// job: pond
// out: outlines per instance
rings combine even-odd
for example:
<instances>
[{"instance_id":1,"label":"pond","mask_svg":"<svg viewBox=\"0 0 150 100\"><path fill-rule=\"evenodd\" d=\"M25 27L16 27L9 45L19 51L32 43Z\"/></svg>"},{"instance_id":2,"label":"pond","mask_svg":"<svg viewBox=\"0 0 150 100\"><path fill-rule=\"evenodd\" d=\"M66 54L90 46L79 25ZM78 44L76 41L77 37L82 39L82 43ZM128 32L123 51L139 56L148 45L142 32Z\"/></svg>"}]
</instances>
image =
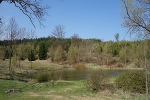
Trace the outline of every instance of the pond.
<instances>
[{"instance_id":1,"label":"pond","mask_svg":"<svg viewBox=\"0 0 150 100\"><path fill-rule=\"evenodd\" d=\"M57 80L58 79L70 81L80 80L84 80L88 78L88 75L93 71L89 70L63 70L61 71L55 71L51 72L53 71L45 72L38 72L38 75L36 74L33 75L33 77L36 77L41 74L46 73L50 79ZM123 72L131 72L136 70L103 70L106 75L109 76L116 76Z\"/></svg>"}]
</instances>

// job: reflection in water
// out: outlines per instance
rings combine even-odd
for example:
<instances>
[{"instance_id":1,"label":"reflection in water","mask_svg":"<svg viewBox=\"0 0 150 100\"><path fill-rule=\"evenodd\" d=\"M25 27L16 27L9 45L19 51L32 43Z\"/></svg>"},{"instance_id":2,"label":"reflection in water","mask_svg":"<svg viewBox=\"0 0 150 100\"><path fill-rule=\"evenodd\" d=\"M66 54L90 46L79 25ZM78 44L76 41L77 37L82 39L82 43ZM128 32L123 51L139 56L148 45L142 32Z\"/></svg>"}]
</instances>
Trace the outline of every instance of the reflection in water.
<instances>
[{"instance_id":1,"label":"reflection in water","mask_svg":"<svg viewBox=\"0 0 150 100\"><path fill-rule=\"evenodd\" d=\"M65 70L61 71L51 71L53 72L49 71L51 72L45 72L50 74L49 75L50 79L57 80L59 79L64 80L70 81L79 80L84 80L88 78L88 76L91 72L91 70ZM109 76L116 76L120 74L122 72L130 72L134 70L103 70L105 74L107 74ZM42 71L41 73L43 73Z\"/></svg>"}]
</instances>

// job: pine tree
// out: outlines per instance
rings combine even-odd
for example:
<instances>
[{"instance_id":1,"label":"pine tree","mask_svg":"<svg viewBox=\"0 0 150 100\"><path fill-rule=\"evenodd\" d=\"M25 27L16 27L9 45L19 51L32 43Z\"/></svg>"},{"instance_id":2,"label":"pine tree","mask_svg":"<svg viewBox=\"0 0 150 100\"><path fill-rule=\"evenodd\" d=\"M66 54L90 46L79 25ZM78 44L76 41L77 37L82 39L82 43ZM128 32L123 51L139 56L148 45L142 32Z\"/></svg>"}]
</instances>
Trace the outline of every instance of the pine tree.
<instances>
[{"instance_id":1,"label":"pine tree","mask_svg":"<svg viewBox=\"0 0 150 100\"><path fill-rule=\"evenodd\" d=\"M30 61L34 61L35 59L34 51L32 49L28 54L28 60Z\"/></svg>"},{"instance_id":2,"label":"pine tree","mask_svg":"<svg viewBox=\"0 0 150 100\"><path fill-rule=\"evenodd\" d=\"M39 55L38 56L40 60L45 60L47 55L47 51L46 47L45 42L41 42L39 46Z\"/></svg>"}]
</instances>

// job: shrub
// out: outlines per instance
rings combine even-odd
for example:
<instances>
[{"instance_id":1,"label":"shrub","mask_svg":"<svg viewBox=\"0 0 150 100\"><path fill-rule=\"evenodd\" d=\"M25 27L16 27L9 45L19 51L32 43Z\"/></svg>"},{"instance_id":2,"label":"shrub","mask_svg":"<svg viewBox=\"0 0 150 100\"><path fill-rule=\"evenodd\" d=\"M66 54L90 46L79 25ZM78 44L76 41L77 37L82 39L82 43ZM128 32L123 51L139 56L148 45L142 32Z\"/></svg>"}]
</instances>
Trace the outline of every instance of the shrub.
<instances>
[{"instance_id":1,"label":"shrub","mask_svg":"<svg viewBox=\"0 0 150 100\"><path fill-rule=\"evenodd\" d=\"M63 69L67 69L68 68L65 64L63 67Z\"/></svg>"},{"instance_id":2,"label":"shrub","mask_svg":"<svg viewBox=\"0 0 150 100\"><path fill-rule=\"evenodd\" d=\"M18 66L18 64L16 60L17 60L16 57L12 57L11 60L12 65L14 66Z\"/></svg>"},{"instance_id":3,"label":"shrub","mask_svg":"<svg viewBox=\"0 0 150 100\"><path fill-rule=\"evenodd\" d=\"M112 59L108 62L108 66L110 66L116 64L116 62L117 62L114 58Z\"/></svg>"},{"instance_id":4,"label":"shrub","mask_svg":"<svg viewBox=\"0 0 150 100\"><path fill-rule=\"evenodd\" d=\"M141 66L139 62L136 62L135 65L136 67L140 68Z\"/></svg>"},{"instance_id":5,"label":"shrub","mask_svg":"<svg viewBox=\"0 0 150 100\"><path fill-rule=\"evenodd\" d=\"M5 52L4 56L6 56L3 58L8 59L10 55L8 49L6 49Z\"/></svg>"},{"instance_id":6,"label":"shrub","mask_svg":"<svg viewBox=\"0 0 150 100\"><path fill-rule=\"evenodd\" d=\"M20 57L20 60L25 60L24 56L22 54Z\"/></svg>"},{"instance_id":7,"label":"shrub","mask_svg":"<svg viewBox=\"0 0 150 100\"><path fill-rule=\"evenodd\" d=\"M2 58L3 62L5 59L6 58Z\"/></svg>"},{"instance_id":8,"label":"shrub","mask_svg":"<svg viewBox=\"0 0 150 100\"><path fill-rule=\"evenodd\" d=\"M119 63L117 63L116 66L118 68L123 68L124 67L123 64Z\"/></svg>"},{"instance_id":9,"label":"shrub","mask_svg":"<svg viewBox=\"0 0 150 100\"><path fill-rule=\"evenodd\" d=\"M7 48L4 53L4 57L5 59L9 59L10 57L10 52ZM13 56L12 52L11 54L11 58Z\"/></svg>"},{"instance_id":10,"label":"shrub","mask_svg":"<svg viewBox=\"0 0 150 100\"><path fill-rule=\"evenodd\" d=\"M76 63L78 64L74 64L74 68L77 70L85 70L86 68L86 67L85 63Z\"/></svg>"},{"instance_id":11,"label":"shrub","mask_svg":"<svg viewBox=\"0 0 150 100\"><path fill-rule=\"evenodd\" d=\"M85 82L84 84L86 88L90 89L94 91L100 91L105 89L106 87L106 83L105 85L107 75L100 69L101 70L94 70L94 71L90 73L89 77Z\"/></svg>"},{"instance_id":12,"label":"shrub","mask_svg":"<svg viewBox=\"0 0 150 100\"><path fill-rule=\"evenodd\" d=\"M115 82L115 86L118 88L120 88L124 90L125 91L135 92L140 93L145 93L145 86L146 84L145 73L141 71L133 71L135 72L122 73L116 78Z\"/></svg>"},{"instance_id":13,"label":"shrub","mask_svg":"<svg viewBox=\"0 0 150 100\"><path fill-rule=\"evenodd\" d=\"M42 82L47 82L49 79L49 74L47 73L40 73L37 77L37 81L41 83Z\"/></svg>"}]
</instances>

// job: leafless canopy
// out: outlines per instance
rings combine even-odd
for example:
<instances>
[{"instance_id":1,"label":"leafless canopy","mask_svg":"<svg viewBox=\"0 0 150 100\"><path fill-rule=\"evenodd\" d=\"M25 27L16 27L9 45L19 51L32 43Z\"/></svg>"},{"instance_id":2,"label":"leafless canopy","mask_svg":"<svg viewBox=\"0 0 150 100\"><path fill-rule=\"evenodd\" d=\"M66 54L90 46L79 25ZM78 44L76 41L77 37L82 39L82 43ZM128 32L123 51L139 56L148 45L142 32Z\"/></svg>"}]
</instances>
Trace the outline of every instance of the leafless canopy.
<instances>
[{"instance_id":1,"label":"leafless canopy","mask_svg":"<svg viewBox=\"0 0 150 100\"><path fill-rule=\"evenodd\" d=\"M2 26L3 28L3 23L0 23L0 39L1 39L3 31Z\"/></svg>"},{"instance_id":2,"label":"leafless canopy","mask_svg":"<svg viewBox=\"0 0 150 100\"><path fill-rule=\"evenodd\" d=\"M8 33L9 31L9 35L8 39L10 39L12 41L18 37L18 26L16 21L15 18L12 17L10 20L10 23L7 29Z\"/></svg>"},{"instance_id":3,"label":"leafless canopy","mask_svg":"<svg viewBox=\"0 0 150 100\"><path fill-rule=\"evenodd\" d=\"M79 47L81 40L78 34L73 34L75 35L71 36L71 45L76 46L78 46Z\"/></svg>"},{"instance_id":4,"label":"leafless canopy","mask_svg":"<svg viewBox=\"0 0 150 100\"><path fill-rule=\"evenodd\" d=\"M16 8L17 6L22 12L24 14L29 18L34 27L35 27L35 26L34 22L33 22L35 18L39 21L40 25L42 25L44 28L43 21L45 21L44 16L47 15L46 9L48 9L51 7L47 6L42 6L41 3L42 3L41 0L0 0L0 3L2 3L2 1L5 1L11 4L14 4Z\"/></svg>"},{"instance_id":5,"label":"leafless canopy","mask_svg":"<svg viewBox=\"0 0 150 100\"><path fill-rule=\"evenodd\" d=\"M150 0L121 0L121 4L123 5L122 8L122 16L124 20L123 26L129 28L129 31L132 33L139 33L144 37L150 34Z\"/></svg>"},{"instance_id":6,"label":"leafless canopy","mask_svg":"<svg viewBox=\"0 0 150 100\"><path fill-rule=\"evenodd\" d=\"M18 37L21 41L22 40L24 39L26 34L27 34L27 32L26 28L20 28L18 32Z\"/></svg>"},{"instance_id":7,"label":"leafless canopy","mask_svg":"<svg viewBox=\"0 0 150 100\"><path fill-rule=\"evenodd\" d=\"M57 38L61 38L61 39L65 37L65 33L67 33L63 30L66 28L62 25L58 25L54 27L56 28L52 31L54 32L50 32L53 34L50 36Z\"/></svg>"}]
</instances>

